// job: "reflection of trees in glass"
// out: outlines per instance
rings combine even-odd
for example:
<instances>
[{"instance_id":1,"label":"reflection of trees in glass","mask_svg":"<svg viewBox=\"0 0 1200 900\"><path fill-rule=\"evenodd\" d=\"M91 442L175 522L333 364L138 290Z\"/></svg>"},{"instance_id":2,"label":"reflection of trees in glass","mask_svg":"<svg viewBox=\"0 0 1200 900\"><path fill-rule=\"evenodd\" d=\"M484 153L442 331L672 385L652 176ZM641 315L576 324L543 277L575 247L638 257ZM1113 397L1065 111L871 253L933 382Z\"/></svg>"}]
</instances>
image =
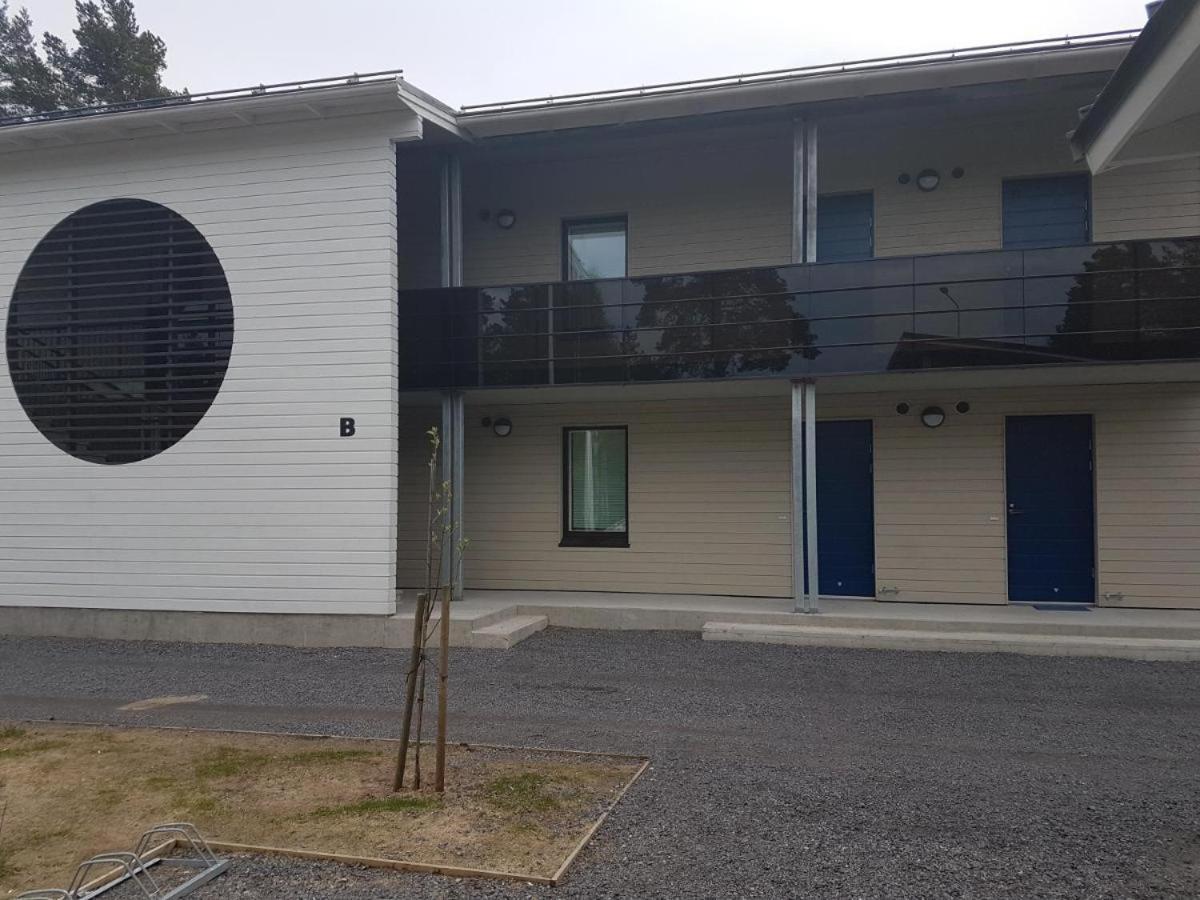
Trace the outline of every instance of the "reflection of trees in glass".
<instances>
[{"instance_id":1,"label":"reflection of trees in glass","mask_svg":"<svg viewBox=\"0 0 1200 900\"><path fill-rule=\"evenodd\" d=\"M803 348L800 353L809 360L817 355L807 318L796 312L787 285L776 269L748 269L689 276L667 276L647 283L644 300L635 317L635 328L643 332L661 331L652 348L647 340L640 341L640 354L660 356L653 363L656 378L719 377L748 372L786 372L792 361L794 348Z\"/></svg>"},{"instance_id":2,"label":"reflection of trees in glass","mask_svg":"<svg viewBox=\"0 0 1200 900\"><path fill-rule=\"evenodd\" d=\"M624 291L627 282L619 280L603 280L591 282L571 282L557 286L553 317L553 329L555 337L556 380L587 382L602 380L623 380L626 376L626 357L636 353L636 337L622 327Z\"/></svg>"},{"instance_id":3,"label":"reflection of trees in glass","mask_svg":"<svg viewBox=\"0 0 1200 900\"><path fill-rule=\"evenodd\" d=\"M483 289L478 292L477 316L479 356L480 362L492 364L512 361L513 371L523 373L516 378L503 378L503 383L541 383L545 381L546 359L548 355L548 287L543 284L505 288ZM490 377L488 383L499 383Z\"/></svg>"},{"instance_id":4,"label":"reflection of trees in glass","mask_svg":"<svg viewBox=\"0 0 1200 900\"><path fill-rule=\"evenodd\" d=\"M1152 341L1154 357L1195 356L1194 337L1176 330L1200 327L1200 242L1193 239L1111 244L1098 247L1066 293L1067 308L1048 346L1075 354L1103 344L1106 348L1104 356L1125 358L1141 355L1139 348Z\"/></svg>"}]
</instances>

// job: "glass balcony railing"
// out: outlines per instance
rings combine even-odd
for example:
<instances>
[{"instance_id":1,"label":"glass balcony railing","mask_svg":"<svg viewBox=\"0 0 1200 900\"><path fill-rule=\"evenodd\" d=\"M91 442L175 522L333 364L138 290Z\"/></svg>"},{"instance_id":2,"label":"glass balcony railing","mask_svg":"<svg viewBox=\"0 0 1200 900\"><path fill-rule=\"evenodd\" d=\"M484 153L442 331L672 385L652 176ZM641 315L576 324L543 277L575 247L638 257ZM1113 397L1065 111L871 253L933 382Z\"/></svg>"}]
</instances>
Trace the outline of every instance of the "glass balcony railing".
<instances>
[{"instance_id":1,"label":"glass balcony railing","mask_svg":"<svg viewBox=\"0 0 1200 900\"><path fill-rule=\"evenodd\" d=\"M1200 237L1025 250L1010 250L745 269L582 282L412 290L399 293L400 382L403 389L605 383L739 377L796 377L939 369L1183 360L1200 358Z\"/></svg>"}]
</instances>

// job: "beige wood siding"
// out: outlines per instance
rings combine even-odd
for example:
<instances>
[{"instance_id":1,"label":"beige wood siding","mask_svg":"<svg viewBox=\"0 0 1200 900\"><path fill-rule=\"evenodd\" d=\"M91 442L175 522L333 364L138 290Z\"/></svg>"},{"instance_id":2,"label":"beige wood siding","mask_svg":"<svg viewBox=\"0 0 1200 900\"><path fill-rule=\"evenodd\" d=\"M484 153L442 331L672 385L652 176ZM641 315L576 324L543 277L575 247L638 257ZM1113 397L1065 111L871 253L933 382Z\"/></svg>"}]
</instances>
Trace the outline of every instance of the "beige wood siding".
<instances>
[{"instance_id":1,"label":"beige wood siding","mask_svg":"<svg viewBox=\"0 0 1200 900\"><path fill-rule=\"evenodd\" d=\"M1118 169L1095 178L1093 182L1093 223L1095 240L1104 241L1200 235L1200 159L1190 159Z\"/></svg>"},{"instance_id":2,"label":"beige wood siding","mask_svg":"<svg viewBox=\"0 0 1200 900\"><path fill-rule=\"evenodd\" d=\"M790 596L789 413L786 395L780 395L732 399L490 404L483 394L467 404L466 583L473 588L615 591ZM820 419L873 419L877 583L881 601L1007 603L1003 421L1007 415L1091 413L1095 424L1097 592L1101 605L1200 608L1200 384L1164 384L819 395ZM621 424L629 426L631 549L560 548L563 426ZM429 407L401 412L400 584L411 587L422 583L425 429L438 415ZM950 413L944 427L927 430L916 417L921 407L937 404ZM478 424L483 415L512 417L514 433L502 440ZM901 399L913 405L906 417L894 412ZM959 399L972 404L967 414L952 412Z\"/></svg>"},{"instance_id":3,"label":"beige wood siding","mask_svg":"<svg viewBox=\"0 0 1200 900\"><path fill-rule=\"evenodd\" d=\"M467 587L785 596L790 594L789 424L786 398L506 405L492 406L483 398L467 404L465 532L470 542L465 561ZM630 548L560 548L563 426L628 425ZM408 541L401 564L403 586L419 585L420 547ZM512 418L513 433L503 440L478 424L483 416ZM410 518L418 515L423 503L410 497L400 501ZM418 525L401 526L401 533L416 532ZM402 473L416 469L412 462L402 464ZM420 490L410 481L404 491Z\"/></svg>"},{"instance_id":4,"label":"beige wood siding","mask_svg":"<svg viewBox=\"0 0 1200 900\"><path fill-rule=\"evenodd\" d=\"M780 264L789 259L791 242L790 129L777 126L766 129L722 129L685 136L659 137L641 141L599 140L558 153L512 152L469 158L463 165L465 282L471 284L553 281L561 277L561 223L564 218L622 214L629 215L628 269L632 275ZM507 232L477 215L480 210L495 212L506 207L517 214L516 226Z\"/></svg>"},{"instance_id":5,"label":"beige wood siding","mask_svg":"<svg viewBox=\"0 0 1200 900\"><path fill-rule=\"evenodd\" d=\"M790 122L633 139L597 138L552 150L527 144L500 151L469 154L464 165L465 282L476 285L550 281L561 278L561 223L564 218L625 214L629 217L629 270L632 275L785 264L790 261L792 179ZM1090 98L1089 93L1065 94L1052 109L1044 102L1021 115L909 112L827 119L820 124L820 192L873 191L875 199L875 248L877 257L996 249L1002 245L1002 187L1003 179L1086 171L1071 155L1065 136L1076 120L1075 109ZM1119 170L1094 179L1093 232L1096 241L1200 234L1200 164L1192 160ZM901 172L914 176L924 168L934 168L943 176L938 190L926 194L897 180ZM517 213L517 226L506 232L478 215L507 208ZM965 170L961 179L951 177L956 166Z\"/></svg>"},{"instance_id":6,"label":"beige wood siding","mask_svg":"<svg viewBox=\"0 0 1200 900\"><path fill-rule=\"evenodd\" d=\"M1010 415L1087 413L1094 418L1097 538L1097 600L1103 605L1200 608L1200 384L1160 384L862 395L826 397L822 414L833 417L875 417L876 575L881 600L1007 603L1004 460L1004 417ZM926 405L941 405L949 414L945 425L935 430L923 427L915 414ZM903 399L913 405L913 414L897 416L894 405ZM952 411L958 400L968 400L972 411L962 416Z\"/></svg>"},{"instance_id":7,"label":"beige wood siding","mask_svg":"<svg viewBox=\"0 0 1200 900\"><path fill-rule=\"evenodd\" d=\"M830 121L821 135L820 190L826 192L873 190L875 197L875 244L877 257L995 249L1002 244L1002 183L1005 178L1086 170L1073 161L1064 135L1074 114L1068 103L1056 111L1036 110L1023 117L947 115L936 117L900 113ZM916 189L915 176L928 167L941 173L938 189L927 193ZM955 166L964 169L961 179L951 176ZM897 179L904 172L913 180L901 185Z\"/></svg>"},{"instance_id":8,"label":"beige wood siding","mask_svg":"<svg viewBox=\"0 0 1200 900\"><path fill-rule=\"evenodd\" d=\"M396 453L396 239L394 140L417 137L416 119L396 114L244 128L6 154L0 172L0 321L4 320L14 282L35 244L56 222L83 205L115 197L140 197L167 205L191 221L212 245L228 276L235 314L234 346L224 384L212 407L191 434L159 456L129 465L103 466L76 460L50 444L23 414L6 368L0 370L0 603L11 605L256 612L387 613L394 608ZM357 435L339 438L338 419L356 417Z\"/></svg>"},{"instance_id":9,"label":"beige wood siding","mask_svg":"<svg viewBox=\"0 0 1200 900\"><path fill-rule=\"evenodd\" d=\"M1098 570L1100 603L1112 606L1200 608L1200 384L1166 384L1114 392L1106 397L1096 422L1097 460Z\"/></svg>"},{"instance_id":10,"label":"beige wood siding","mask_svg":"<svg viewBox=\"0 0 1200 900\"><path fill-rule=\"evenodd\" d=\"M819 418L873 419L876 552L876 582L880 599L922 602L1005 603L1006 563L1004 530L1003 417L997 408L981 407L974 391L969 396L835 395L818 399ZM925 405L939 405L949 411L960 398L972 401L972 413L961 416L951 413L946 424L936 430L921 426L917 414ZM910 402L913 411L905 417L894 412L897 402Z\"/></svg>"}]
</instances>

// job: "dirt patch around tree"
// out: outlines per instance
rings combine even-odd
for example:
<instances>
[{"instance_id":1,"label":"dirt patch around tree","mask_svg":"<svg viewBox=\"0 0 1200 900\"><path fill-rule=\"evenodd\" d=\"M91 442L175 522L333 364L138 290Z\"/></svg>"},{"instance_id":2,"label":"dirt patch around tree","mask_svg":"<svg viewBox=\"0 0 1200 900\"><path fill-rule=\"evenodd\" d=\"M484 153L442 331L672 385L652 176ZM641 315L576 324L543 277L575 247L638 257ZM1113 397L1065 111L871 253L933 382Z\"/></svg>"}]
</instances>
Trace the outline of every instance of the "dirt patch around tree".
<instances>
[{"instance_id":1,"label":"dirt patch around tree","mask_svg":"<svg viewBox=\"0 0 1200 900\"><path fill-rule=\"evenodd\" d=\"M448 748L447 792L390 792L396 747L393 741L168 729L0 723L0 898L34 886L67 884L78 861L103 850L131 849L144 829L165 821L193 821L209 839L222 842L487 871L540 880L554 878L645 765L635 757L460 745ZM423 748L423 765L432 769L432 747Z\"/></svg>"}]
</instances>

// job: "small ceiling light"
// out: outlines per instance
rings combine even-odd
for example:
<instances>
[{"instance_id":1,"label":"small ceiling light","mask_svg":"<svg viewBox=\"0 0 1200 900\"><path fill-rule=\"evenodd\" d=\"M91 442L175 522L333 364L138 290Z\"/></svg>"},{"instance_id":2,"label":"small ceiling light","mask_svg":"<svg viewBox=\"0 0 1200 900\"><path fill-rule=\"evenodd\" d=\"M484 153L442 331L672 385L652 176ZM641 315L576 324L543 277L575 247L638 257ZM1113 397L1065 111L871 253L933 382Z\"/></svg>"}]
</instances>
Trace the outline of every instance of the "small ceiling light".
<instances>
[{"instance_id":1,"label":"small ceiling light","mask_svg":"<svg viewBox=\"0 0 1200 900\"><path fill-rule=\"evenodd\" d=\"M494 420L493 425L493 431L495 435L502 438L510 435L512 431L512 423L510 419L502 417Z\"/></svg>"},{"instance_id":2,"label":"small ceiling light","mask_svg":"<svg viewBox=\"0 0 1200 900\"><path fill-rule=\"evenodd\" d=\"M936 428L942 425L946 418L946 414L942 408L935 406L930 406L922 410L921 415L922 424L929 428Z\"/></svg>"},{"instance_id":3,"label":"small ceiling light","mask_svg":"<svg viewBox=\"0 0 1200 900\"><path fill-rule=\"evenodd\" d=\"M937 188L940 183L940 175L935 169L925 169L918 174L916 180L917 187L924 192L931 192Z\"/></svg>"},{"instance_id":4,"label":"small ceiling light","mask_svg":"<svg viewBox=\"0 0 1200 900\"><path fill-rule=\"evenodd\" d=\"M505 230L511 229L515 225L516 217L514 212L509 209L503 209L497 212L495 219L497 226Z\"/></svg>"}]
</instances>

